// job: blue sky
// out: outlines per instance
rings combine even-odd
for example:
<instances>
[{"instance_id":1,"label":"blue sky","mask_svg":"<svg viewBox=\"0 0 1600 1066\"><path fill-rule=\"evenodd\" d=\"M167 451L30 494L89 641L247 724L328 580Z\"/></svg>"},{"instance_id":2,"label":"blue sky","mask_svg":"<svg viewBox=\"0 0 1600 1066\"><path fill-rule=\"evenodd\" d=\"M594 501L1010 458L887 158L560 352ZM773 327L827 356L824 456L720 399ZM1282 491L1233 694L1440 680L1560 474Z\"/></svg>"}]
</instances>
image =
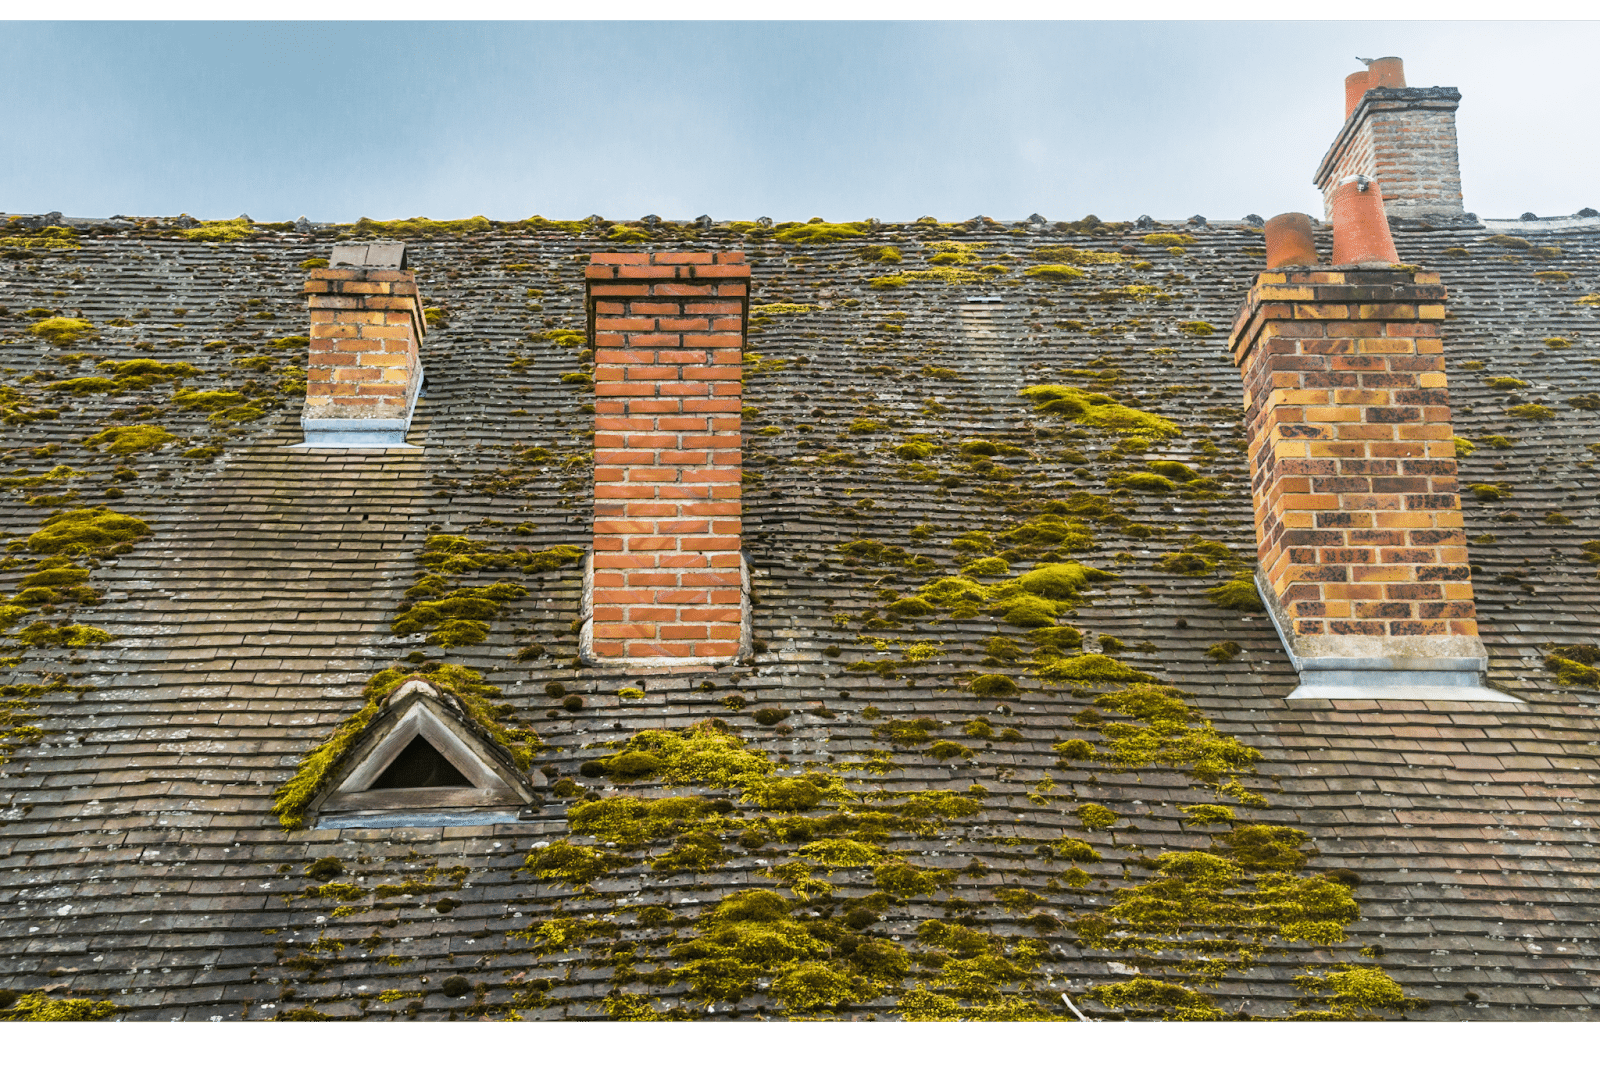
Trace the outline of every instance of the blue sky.
<instances>
[{"instance_id":1,"label":"blue sky","mask_svg":"<svg viewBox=\"0 0 1600 1066\"><path fill-rule=\"evenodd\" d=\"M1232 218L1322 208L1310 176L1342 120L1342 84L1358 56L1402 55L1410 85L1457 85L1464 95L1458 118L1466 208L1487 217L1567 214L1599 203L1600 144L1577 120L1596 100L1600 24L1588 23L1024 22L10 23L0 28L0 99L7 101L8 148L0 157L0 210L99 216L121 213L347 221L360 217L578 217L853 218L1083 217Z\"/></svg>"}]
</instances>

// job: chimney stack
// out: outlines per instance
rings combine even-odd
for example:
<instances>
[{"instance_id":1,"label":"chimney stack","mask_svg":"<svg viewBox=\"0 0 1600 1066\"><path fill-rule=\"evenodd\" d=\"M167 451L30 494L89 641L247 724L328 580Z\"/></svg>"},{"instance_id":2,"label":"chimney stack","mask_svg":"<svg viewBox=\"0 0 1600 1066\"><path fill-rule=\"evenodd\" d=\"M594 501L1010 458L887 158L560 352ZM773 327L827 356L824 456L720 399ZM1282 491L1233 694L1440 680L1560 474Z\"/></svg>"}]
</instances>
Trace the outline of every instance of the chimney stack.
<instances>
[{"instance_id":1,"label":"chimney stack","mask_svg":"<svg viewBox=\"0 0 1600 1066\"><path fill-rule=\"evenodd\" d=\"M1235 321L1228 345L1243 378L1259 563L1256 583L1302 681L1290 698L1510 699L1481 685L1488 658L1478 635L1467 544L1459 501L1453 434L1440 328L1447 294L1437 274L1398 269L1375 182L1351 181L1340 187L1333 246L1354 262L1323 267L1307 261L1309 218L1281 215L1267 222L1268 269L1259 275Z\"/></svg>"},{"instance_id":2,"label":"chimney stack","mask_svg":"<svg viewBox=\"0 0 1600 1066\"><path fill-rule=\"evenodd\" d=\"M305 286L311 318L307 394L302 420L305 447L408 447L405 438L424 376L419 351L427 330L414 272L407 270L405 244L397 242L335 244L328 267L311 270Z\"/></svg>"},{"instance_id":3,"label":"chimney stack","mask_svg":"<svg viewBox=\"0 0 1600 1066\"><path fill-rule=\"evenodd\" d=\"M1324 217L1333 217L1335 196L1343 181L1355 175L1364 175L1382 186L1384 212L1391 217L1462 217L1463 209L1455 120L1461 94L1454 87L1407 88L1401 60L1395 56L1372 60L1366 70L1350 75L1345 82L1345 123L1315 174L1314 182L1324 195Z\"/></svg>"},{"instance_id":4,"label":"chimney stack","mask_svg":"<svg viewBox=\"0 0 1600 1066\"><path fill-rule=\"evenodd\" d=\"M595 502L588 618L581 639L586 657L647 667L695 667L735 660L750 654L748 581L741 551L741 442L742 366L751 272L742 252L594 253L586 270L590 340L595 353Z\"/></svg>"}]
</instances>

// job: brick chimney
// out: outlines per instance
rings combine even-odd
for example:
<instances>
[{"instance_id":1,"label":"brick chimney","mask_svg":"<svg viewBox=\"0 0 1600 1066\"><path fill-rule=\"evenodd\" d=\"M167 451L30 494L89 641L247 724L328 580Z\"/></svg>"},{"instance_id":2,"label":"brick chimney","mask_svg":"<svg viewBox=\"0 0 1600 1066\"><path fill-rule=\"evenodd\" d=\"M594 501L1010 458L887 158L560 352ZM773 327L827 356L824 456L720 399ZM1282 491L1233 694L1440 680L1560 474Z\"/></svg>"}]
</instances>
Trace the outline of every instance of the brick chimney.
<instances>
[{"instance_id":1,"label":"brick chimney","mask_svg":"<svg viewBox=\"0 0 1600 1066\"><path fill-rule=\"evenodd\" d=\"M657 667L697 666L733 660L749 654L748 583L741 548L741 379L751 271L741 252L594 253L586 270L590 340L595 352L595 473L594 536L582 648L591 660Z\"/></svg>"},{"instance_id":2,"label":"brick chimney","mask_svg":"<svg viewBox=\"0 0 1600 1066\"><path fill-rule=\"evenodd\" d=\"M1324 217L1331 217L1334 193L1340 183L1354 175L1363 175L1383 186L1385 212L1391 217L1408 218L1437 216L1458 217L1464 215L1455 121L1460 94L1454 87L1407 88L1400 58L1386 56L1346 79L1346 118L1343 126L1316 172L1314 182L1324 195Z\"/></svg>"},{"instance_id":3,"label":"brick chimney","mask_svg":"<svg viewBox=\"0 0 1600 1066\"><path fill-rule=\"evenodd\" d=\"M1510 699L1481 685L1488 658L1478 635L1466 537L1459 500L1451 414L1440 330L1447 294L1438 274L1406 271L1369 260L1353 265L1306 264L1310 218L1282 215L1268 223L1268 269L1258 276L1236 320L1228 345L1243 378L1259 559L1257 585L1302 681L1292 698ZM1345 195L1354 198L1340 216L1353 231L1334 243L1369 254L1389 241L1375 183L1361 191L1353 182Z\"/></svg>"},{"instance_id":4,"label":"brick chimney","mask_svg":"<svg viewBox=\"0 0 1600 1066\"><path fill-rule=\"evenodd\" d=\"M328 267L311 270L305 286L311 318L307 397L301 420L305 447L407 447L405 438L424 376L419 351L427 329L414 274L406 268L405 244L397 242L335 244Z\"/></svg>"}]
</instances>

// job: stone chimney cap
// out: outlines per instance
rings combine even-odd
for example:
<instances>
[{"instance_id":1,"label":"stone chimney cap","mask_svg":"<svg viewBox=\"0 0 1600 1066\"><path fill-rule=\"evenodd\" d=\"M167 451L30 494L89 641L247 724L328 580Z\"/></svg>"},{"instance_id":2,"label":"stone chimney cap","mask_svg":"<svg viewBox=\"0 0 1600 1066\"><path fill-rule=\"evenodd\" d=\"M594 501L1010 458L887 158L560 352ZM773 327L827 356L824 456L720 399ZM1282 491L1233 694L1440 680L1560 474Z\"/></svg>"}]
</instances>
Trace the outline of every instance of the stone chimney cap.
<instances>
[{"instance_id":1,"label":"stone chimney cap","mask_svg":"<svg viewBox=\"0 0 1600 1066\"><path fill-rule=\"evenodd\" d=\"M406 265L406 244L396 241L380 241L376 242L351 242L334 244L330 259L329 267L363 267L385 269L404 269Z\"/></svg>"}]
</instances>

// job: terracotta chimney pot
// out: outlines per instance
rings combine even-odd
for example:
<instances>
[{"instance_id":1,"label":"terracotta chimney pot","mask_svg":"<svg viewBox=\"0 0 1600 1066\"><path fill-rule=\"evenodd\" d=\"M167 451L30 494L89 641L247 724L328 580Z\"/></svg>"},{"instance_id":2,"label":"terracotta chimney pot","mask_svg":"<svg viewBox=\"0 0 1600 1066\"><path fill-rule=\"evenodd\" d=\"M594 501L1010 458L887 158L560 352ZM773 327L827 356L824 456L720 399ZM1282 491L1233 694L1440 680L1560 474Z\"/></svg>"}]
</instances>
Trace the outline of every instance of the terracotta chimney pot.
<instances>
[{"instance_id":1,"label":"terracotta chimney pot","mask_svg":"<svg viewBox=\"0 0 1600 1066\"><path fill-rule=\"evenodd\" d=\"M1396 265L1399 260L1385 214L1380 185L1364 175L1352 175L1341 182L1333 191L1331 206L1331 220L1334 231L1332 257L1334 266L1376 267Z\"/></svg>"},{"instance_id":2,"label":"terracotta chimney pot","mask_svg":"<svg viewBox=\"0 0 1600 1066\"><path fill-rule=\"evenodd\" d=\"M1291 266L1314 266L1319 262L1312 231L1312 219L1304 213L1291 212L1277 215L1267 221L1264 226L1264 235L1266 246L1266 266L1269 271Z\"/></svg>"},{"instance_id":3,"label":"terracotta chimney pot","mask_svg":"<svg viewBox=\"0 0 1600 1066\"><path fill-rule=\"evenodd\" d=\"M1346 115L1347 119L1356 109L1367 90L1373 87L1373 81L1370 69L1348 75L1345 81L1345 95Z\"/></svg>"},{"instance_id":4,"label":"terracotta chimney pot","mask_svg":"<svg viewBox=\"0 0 1600 1066\"><path fill-rule=\"evenodd\" d=\"M1388 88L1406 88L1406 83L1403 68L1403 60L1399 57L1390 56L1376 59L1369 65L1368 72L1370 79L1369 88L1383 87Z\"/></svg>"}]
</instances>

